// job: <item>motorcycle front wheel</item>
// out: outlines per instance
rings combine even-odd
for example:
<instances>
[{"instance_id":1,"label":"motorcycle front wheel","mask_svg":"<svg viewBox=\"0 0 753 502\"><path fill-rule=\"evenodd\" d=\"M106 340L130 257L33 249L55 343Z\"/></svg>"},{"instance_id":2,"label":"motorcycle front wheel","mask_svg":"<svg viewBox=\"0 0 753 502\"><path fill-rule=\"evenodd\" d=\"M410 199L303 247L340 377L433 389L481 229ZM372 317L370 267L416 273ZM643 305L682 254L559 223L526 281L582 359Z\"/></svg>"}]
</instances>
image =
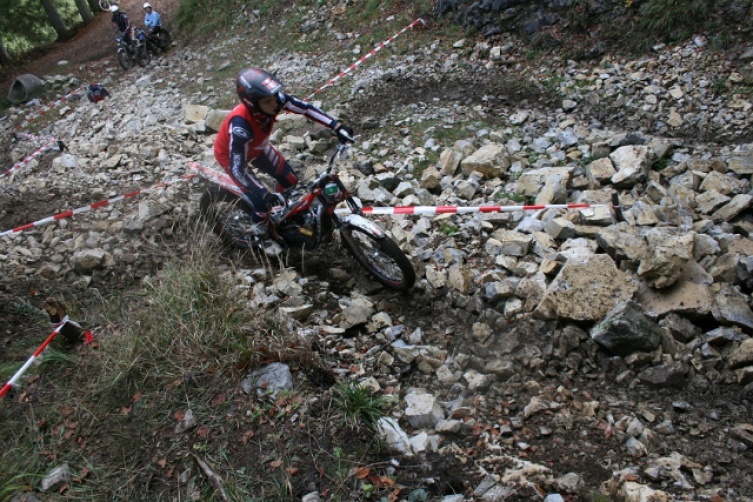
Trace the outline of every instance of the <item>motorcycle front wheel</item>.
<instances>
[{"instance_id":1,"label":"motorcycle front wheel","mask_svg":"<svg viewBox=\"0 0 753 502\"><path fill-rule=\"evenodd\" d=\"M210 186L202 195L200 199L200 214L202 218L223 241L227 245L243 249L252 248L257 242L257 238L253 235L253 230L256 225L242 200L234 194L217 186Z\"/></svg>"},{"instance_id":2,"label":"motorcycle front wheel","mask_svg":"<svg viewBox=\"0 0 753 502\"><path fill-rule=\"evenodd\" d=\"M138 48L137 58L138 64L142 67L146 67L151 60L151 53L148 51L145 43L142 43Z\"/></svg>"},{"instance_id":3,"label":"motorcycle front wheel","mask_svg":"<svg viewBox=\"0 0 753 502\"><path fill-rule=\"evenodd\" d=\"M386 236L377 237L363 229L353 226L345 226L339 229L343 242L359 264L371 274L381 284L395 290L404 291L412 287L416 278L414 269L410 261L396 243Z\"/></svg>"},{"instance_id":4,"label":"motorcycle front wheel","mask_svg":"<svg viewBox=\"0 0 753 502\"><path fill-rule=\"evenodd\" d=\"M130 55L125 49L121 49L117 51L117 56L119 63L125 70L129 70L132 66L132 60Z\"/></svg>"}]
</instances>

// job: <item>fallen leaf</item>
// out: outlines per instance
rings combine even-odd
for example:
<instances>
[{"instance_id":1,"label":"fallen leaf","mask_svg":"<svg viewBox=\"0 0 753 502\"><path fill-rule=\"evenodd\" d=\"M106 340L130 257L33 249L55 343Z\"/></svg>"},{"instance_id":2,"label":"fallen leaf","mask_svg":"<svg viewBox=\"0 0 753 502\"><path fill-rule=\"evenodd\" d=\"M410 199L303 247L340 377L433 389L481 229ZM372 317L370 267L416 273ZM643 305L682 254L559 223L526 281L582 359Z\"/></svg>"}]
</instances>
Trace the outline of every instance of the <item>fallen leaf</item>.
<instances>
[{"instance_id":1,"label":"fallen leaf","mask_svg":"<svg viewBox=\"0 0 753 502\"><path fill-rule=\"evenodd\" d=\"M270 461L270 467L274 469L276 469L283 465L283 461L280 460Z\"/></svg>"},{"instance_id":2,"label":"fallen leaf","mask_svg":"<svg viewBox=\"0 0 753 502\"><path fill-rule=\"evenodd\" d=\"M170 466L169 470L167 471L166 476L168 479L172 478L174 472L175 466Z\"/></svg>"},{"instance_id":3,"label":"fallen leaf","mask_svg":"<svg viewBox=\"0 0 753 502\"><path fill-rule=\"evenodd\" d=\"M122 416L126 416L131 412L132 408L132 407L128 406L130 407L122 407L120 410L120 415Z\"/></svg>"},{"instance_id":4,"label":"fallen leaf","mask_svg":"<svg viewBox=\"0 0 753 502\"><path fill-rule=\"evenodd\" d=\"M293 467L289 467L284 470L289 474L294 476L298 474L299 470L298 468Z\"/></svg>"},{"instance_id":5,"label":"fallen leaf","mask_svg":"<svg viewBox=\"0 0 753 502\"><path fill-rule=\"evenodd\" d=\"M158 466L163 469L166 467L167 462L166 458L162 458L164 459L160 459L157 463Z\"/></svg>"},{"instance_id":6,"label":"fallen leaf","mask_svg":"<svg viewBox=\"0 0 753 502\"><path fill-rule=\"evenodd\" d=\"M354 469L354 474L357 479L364 479L369 476L370 470L370 468L366 467L358 467Z\"/></svg>"},{"instance_id":7,"label":"fallen leaf","mask_svg":"<svg viewBox=\"0 0 753 502\"><path fill-rule=\"evenodd\" d=\"M388 476L380 476L379 481L380 486L385 487L390 486L394 486L396 482L394 482L396 481Z\"/></svg>"},{"instance_id":8,"label":"fallen leaf","mask_svg":"<svg viewBox=\"0 0 753 502\"><path fill-rule=\"evenodd\" d=\"M177 410L174 414L175 419L178 421L183 421L183 420L185 416L185 411L183 410Z\"/></svg>"},{"instance_id":9,"label":"fallen leaf","mask_svg":"<svg viewBox=\"0 0 753 502\"><path fill-rule=\"evenodd\" d=\"M60 405L59 409L61 413L64 417L68 417L69 416L75 412L75 408L65 405Z\"/></svg>"},{"instance_id":10,"label":"fallen leaf","mask_svg":"<svg viewBox=\"0 0 753 502\"><path fill-rule=\"evenodd\" d=\"M139 392L138 392L134 394L132 398L132 401L134 404L139 402L141 400L142 396L143 395Z\"/></svg>"},{"instance_id":11,"label":"fallen leaf","mask_svg":"<svg viewBox=\"0 0 753 502\"><path fill-rule=\"evenodd\" d=\"M206 427L202 427L198 429L196 433L199 438L206 439L209 435L211 431L210 428Z\"/></svg>"},{"instance_id":12,"label":"fallen leaf","mask_svg":"<svg viewBox=\"0 0 753 502\"><path fill-rule=\"evenodd\" d=\"M167 389L169 390L176 387L180 386L182 382L182 380L183 379L179 378L167 384Z\"/></svg>"},{"instance_id":13,"label":"fallen leaf","mask_svg":"<svg viewBox=\"0 0 753 502\"><path fill-rule=\"evenodd\" d=\"M249 430L244 433L241 439L241 440L243 444L247 444L248 440L252 437L254 436L254 431Z\"/></svg>"},{"instance_id":14,"label":"fallen leaf","mask_svg":"<svg viewBox=\"0 0 753 502\"><path fill-rule=\"evenodd\" d=\"M226 395L223 393L219 393L221 394L217 394L211 401L211 405L218 405L222 404L226 402Z\"/></svg>"}]
</instances>

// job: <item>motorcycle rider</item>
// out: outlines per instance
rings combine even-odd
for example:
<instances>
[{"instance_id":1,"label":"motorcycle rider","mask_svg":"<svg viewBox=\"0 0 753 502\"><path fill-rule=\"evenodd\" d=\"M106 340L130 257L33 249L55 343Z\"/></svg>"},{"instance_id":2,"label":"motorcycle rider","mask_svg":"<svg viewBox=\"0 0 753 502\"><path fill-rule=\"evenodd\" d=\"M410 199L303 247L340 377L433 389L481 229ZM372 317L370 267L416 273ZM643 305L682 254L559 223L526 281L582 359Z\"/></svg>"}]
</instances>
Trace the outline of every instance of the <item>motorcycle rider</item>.
<instances>
[{"instance_id":1,"label":"motorcycle rider","mask_svg":"<svg viewBox=\"0 0 753 502\"><path fill-rule=\"evenodd\" d=\"M162 27L161 22L161 18L159 14L154 10L149 2L142 4L145 11L144 25L147 29L147 34L151 37L158 35Z\"/></svg>"},{"instance_id":2,"label":"motorcycle rider","mask_svg":"<svg viewBox=\"0 0 753 502\"><path fill-rule=\"evenodd\" d=\"M283 85L274 75L260 68L250 67L239 72L236 77L236 90L241 103L235 107L225 119L214 142L214 154L217 161L241 189L246 198L253 206L252 218L258 225L257 235L265 236L267 229L267 217L272 207L285 204L283 196L277 192L298 184L298 178L288 161L268 141L278 114L285 111L303 115L309 119L333 130L341 141L353 142L353 130L342 122L329 116L316 106L281 91ZM247 162L274 178L278 184L274 192L270 192L247 166Z\"/></svg>"},{"instance_id":3,"label":"motorcycle rider","mask_svg":"<svg viewBox=\"0 0 753 502\"><path fill-rule=\"evenodd\" d=\"M119 9L118 5L113 5L109 8L112 13L112 23L117 31L120 33L123 40L129 47L134 40L133 31L134 29L127 17L127 15Z\"/></svg>"}]
</instances>

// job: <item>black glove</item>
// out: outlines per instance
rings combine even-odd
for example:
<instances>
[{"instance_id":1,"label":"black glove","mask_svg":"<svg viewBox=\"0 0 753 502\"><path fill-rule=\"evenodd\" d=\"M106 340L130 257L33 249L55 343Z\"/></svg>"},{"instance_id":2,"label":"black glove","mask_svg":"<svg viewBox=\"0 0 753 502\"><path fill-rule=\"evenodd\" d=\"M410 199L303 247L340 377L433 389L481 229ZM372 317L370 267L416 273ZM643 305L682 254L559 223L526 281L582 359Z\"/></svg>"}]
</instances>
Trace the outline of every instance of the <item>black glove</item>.
<instances>
[{"instance_id":1,"label":"black glove","mask_svg":"<svg viewBox=\"0 0 753 502\"><path fill-rule=\"evenodd\" d=\"M354 132L352 128L342 123L338 123L334 130L337 135L339 141L343 143L347 142L352 143L354 142Z\"/></svg>"},{"instance_id":2,"label":"black glove","mask_svg":"<svg viewBox=\"0 0 753 502\"><path fill-rule=\"evenodd\" d=\"M286 201L283 195L279 193L275 192L269 192L264 196L263 200L269 211L270 210L275 207L280 206L286 206Z\"/></svg>"}]
</instances>

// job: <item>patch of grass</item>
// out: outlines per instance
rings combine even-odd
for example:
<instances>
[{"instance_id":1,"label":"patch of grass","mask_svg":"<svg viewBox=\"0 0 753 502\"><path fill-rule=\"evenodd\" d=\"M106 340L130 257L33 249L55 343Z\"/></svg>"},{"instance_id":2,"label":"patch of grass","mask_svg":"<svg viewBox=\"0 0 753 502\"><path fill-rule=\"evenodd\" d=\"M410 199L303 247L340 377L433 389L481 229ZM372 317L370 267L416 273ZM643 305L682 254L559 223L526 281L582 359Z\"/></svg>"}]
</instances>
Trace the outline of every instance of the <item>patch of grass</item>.
<instances>
[{"instance_id":1,"label":"patch of grass","mask_svg":"<svg viewBox=\"0 0 753 502\"><path fill-rule=\"evenodd\" d=\"M640 15L637 26L638 33L648 36L661 37L666 40L678 40L692 35L695 30L705 22L711 11L709 0L648 0L639 7Z\"/></svg>"},{"instance_id":2,"label":"patch of grass","mask_svg":"<svg viewBox=\"0 0 753 502\"><path fill-rule=\"evenodd\" d=\"M668 167L671 159L663 158L658 160L652 164L651 169L655 171L662 171Z\"/></svg>"},{"instance_id":3,"label":"patch of grass","mask_svg":"<svg viewBox=\"0 0 753 502\"><path fill-rule=\"evenodd\" d=\"M590 501L593 502L610 502L611 499L608 497L598 493L592 493L590 496Z\"/></svg>"},{"instance_id":4,"label":"patch of grass","mask_svg":"<svg viewBox=\"0 0 753 502\"><path fill-rule=\"evenodd\" d=\"M215 365L222 364L227 356L234 354L241 339L241 327L251 319L238 302L236 292L211 268L211 256L195 256L186 260L169 262L156 279L146 283L147 289L141 301L142 309L133 316L123 336L114 341L109 351L111 359L105 366L104 381L114 385L122 383L135 390L145 385L164 385L187 374L203 374Z\"/></svg>"},{"instance_id":5,"label":"patch of grass","mask_svg":"<svg viewBox=\"0 0 753 502\"><path fill-rule=\"evenodd\" d=\"M111 299L104 299L95 317L102 327L94 330L100 350L81 348L86 357L49 349L43 357L39 378L25 389L26 401L0 410L5 427L0 432L0 439L6 446L0 459L0 493L14 494L32 487L38 478L47 474L52 467L68 462L74 474L84 469L91 473L85 480L72 482L68 494L92 500L110 498L134 500L159 499L164 486L151 493L145 486L156 476L161 480L167 470L159 466L160 457L178 466L182 457L177 453L194 443L190 434L164 443L163 434L172 432L179 420L176 414L192 408L197 419L196 428L210 430L223 422L228 404L217 398L241 379L235 368L259 363L261 356L252 333L256 333L260 316L244 308L244 299L230 279L218 272L219 243L212 239L202 239L200 229L195 229L186 252L169 257L166 267L145 283L145 288Z\"/></svg>"},{"instance_id":6,"label":"patch of grass","mask_svg":"<svg viewBox=\"0 0 753 502\"><path fill-rule=\"evenodd\" d=\"M362 426L374 431L378 420L383 416L388 407L388 403L385 397L380 395L374 395L371 390L354 381L346 381L339 384L335 387L335 394L334 401L336 405L342 413L344 423L357 429Z\"/></svg>"},{"instance_id":7,"label":"patch of grass","mask_svg":"<svg viewBox=\"0 0 753 502\"><path fill-rule=\"evenodd\" d=\"M559 75L553 75L550 77L539 80L545 91L549 94L561 95L560 87L565 78Z\"/></svg>"},{"instance_id":8,"label":"patch of grass","mask_svg":"<svg viewBox=\"0 0 753 502\"><path fill-rule=\"evenodd\" d=\"M63 368L69 366L78 361L78 356L68 354L57 350L51 347L48 347L41 356L39 360L41 366L40 370L43 371L46 366L57 366Z\"/></svg>"},{"instance_id":9,"label":"patch of grass","mask_svg":"<svg viewBox=\"0 0 753 502\"><path fill-rule=\"evenodd\" d=\"M506 200L512 202L525 204L529 204L533 202L534 198L532 197L517 193L500 192L494 196L498 200Z\"/></svg>"},{"instance_id":10,"label":"patch of grass","mask_svg":"<svg viewBox=\"0 0 753 502\"><path fill-rule=\"evenodd\" d=\"M444 235L451 236L455 234L460 230L457 226L447 223L445 223L441 225L440 230Z\"/></svg>"},{"instance_id":11,"label":"patch of grass","mask_svg":"<svg viewBox=\"0 0 753 502\"><path fill-rule=\"evenodd\" d=\"M718 78L713 81L711 86L711 90L714 95L718 96L726 94L729 89L727 79L722 78Z\"/></svg>"}]
</instances>

